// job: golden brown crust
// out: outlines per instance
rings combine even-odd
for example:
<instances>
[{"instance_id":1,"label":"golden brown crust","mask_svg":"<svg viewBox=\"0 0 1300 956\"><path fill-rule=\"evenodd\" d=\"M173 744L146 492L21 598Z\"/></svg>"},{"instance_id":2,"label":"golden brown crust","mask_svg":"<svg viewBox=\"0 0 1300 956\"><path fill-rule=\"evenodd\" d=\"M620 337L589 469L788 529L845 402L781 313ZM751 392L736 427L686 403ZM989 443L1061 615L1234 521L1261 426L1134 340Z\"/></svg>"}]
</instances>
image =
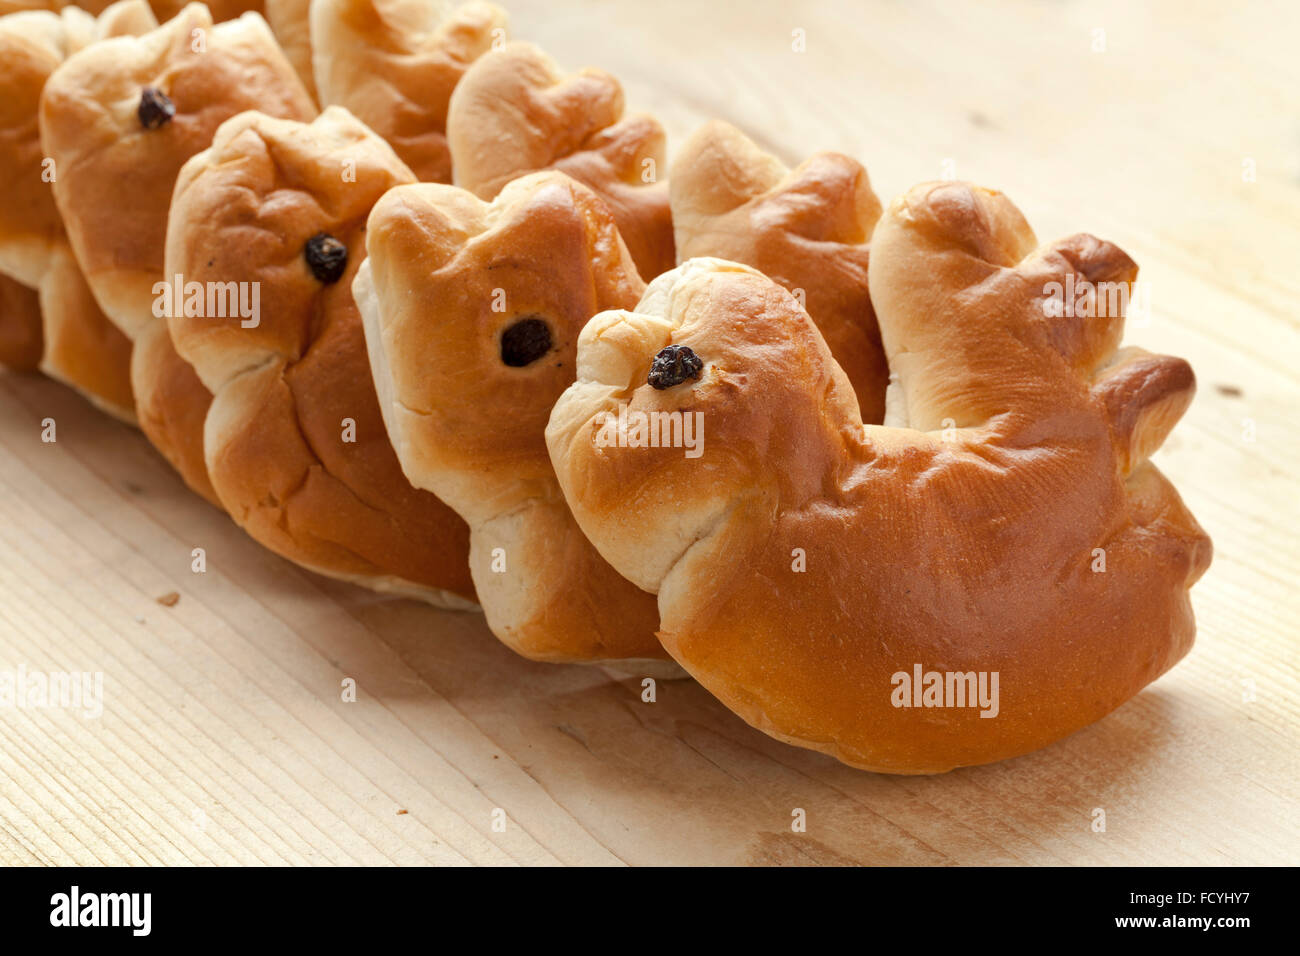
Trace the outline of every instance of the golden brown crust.
<instances>
[{"instance_id":1,"label":"golden brown crust","mask_svg":"<svg viewBox=\"0 0 1300 956\"><path fill-rule=\"evenodd\" d=\"M372 205L387 189L415 178L386 143L342 108L331 107L309 125L248 112L222 125L211 147L188 163L178 179L168 234L166 271L196 283L240 283L259 292L259 316L171 314L168 320L176 345L215 396L206 422L205 451L208 470L222 504L253 537L283 556L323 573L448 604L446 592L472 600L466 525L448 506L407 482L387 436L369 371L361 320L349 287L365 253L365 224ZM303 249L321 233L333 237L348 248L346 271L332 283L313 274Z\"/></svg>"},{"instance_id":2,"label":"golden brown crust","mask_svg":"<svg viewBox=\"0 0 1300 956\"><path fill-rule=\"evenodd\" d=\"M140 426L153 445L176 470L188 487L217 507L223 507L212 482L205 459L204 428L213 397L200 380L194 368L177 352L166 322L160 320L147 326L133 344L130 356L131 385L136 401Z\"/></svg>"},{"instance_id":3,"label":"golden brown crust","mask_svg":"<svg viewBox=\"0 0 1300 956\"><path fill-rule=\"evenodd\" d=\"M451 186L424 185L395 188L376 205L369 222L369 256L353 288L364 317L372 367L388 429L408 477L450 503L471 524L471 569L489 625L500 638L523 655L548 661L664 657L654 635L657 619L653 597L629 584L601 559L577 527L561 496L542 436L553 400L573 381L575 340L586 319L601 308L633 305L643 287L606 206L592 192L561 173L546 172L515 180L490 204ZM532 319L544 323L550 335L526 364L507 365L502 356L507 330Z\"/></svg>"},{"instance_id":4,"label":"golden brown crust","mask_svg":"<svg viewBox=\"0 0 1300 956\"><path fill-rule=\"evenodd\" d=\"M547 435L553 462L580 525L617 569L658 590L662 641L679 663L747 721L770 734L874 771L927 773L1014 756L1048 744L1104 716L1178 661L1192 645L1194 629L1188 590L1210 563L1210 542L1164 477L1147 461L1192 393L1190 370L1177 359L1113 356L1123 312L1085 323L1046 314L1049 283L1095 276L1132 277L1131 261L1112 245L1079 236L1040 249L1019 211L1002 196L963 183L918 186L891 206L874 233L869 282L907 427L863 426L842 374L810 319L786 292L751 269L697 259L651 285L637 312L595 316L579 342L579 381L557 403ZM706 450L695 463L657 449L596 448L592 417L616 401L699 410L706 421ZM927 673L1000 675L998 716L985 720L982 707L905 707L896 695L918 665ZM707 364L699 381L658 393L643 384L655 348L666 342L691 346Z\"/></svg>"},{"instance_id":5,"label":"golden brown crust","mask_svg":"<svg viewBox=\"0 0 1300 956\"><path fill-rule=\"evenodd\" d=\"M97 18L113 7L123 6L121 0L46 0L0 0L0 17L11 13L37 11L87 13ZM176 12L184 5L184 0L155 0L147 4L141 0L141 4L157 25L157 16L166 19ZM261 4L248 0L218 0L215 10L231 11L220 19L227 19L247 9L259 9Z\"/></svg>"},{"instance_id":6,"label":"golden brown crust","mask_svg":"<svg viewBox=\"0 0 1300 956\"><path fill-rule=\"evenodd\" d=\"M70 8L57 15L41 11L0 19L0 60L6 67L0 75L0 181L8 184L5 203L0 203L0 274L8 274L32 289L42 308L25 310L21 320L11 313L5 332L12 342L20 342L24 362L37 350L35 363L50 375L78 389L110 413L131 422L134 418L128 375L129 345L96 304L73 258L48 180L55 170L47 166L41 146L38 119L40 96L49 76L67 56L101 38L142 33L157 26L144 0L128 0L111 5L97 20L82 10Z\"/></svg>"},{"instance_id":7,"label":"golden brown crust","mask_svg":"<svg viewBox=\"0 0 1300 956\"><path fill-rule=\"evenodd\" d=\"M69 248L64 243L53 255L39 290L44 330L44 351L40 367L46 374L75 388L108 413L131 424L137 423L130 378L131 342L101 311Z\"/></svg>"},{"instance_id":8,"label":"golden brown crust","mask_svg":"<svg viewBox=\"0 0 1300 956\"><path fill-rule=\"evenodd\" d=\"M868 290L869 240L882 209L862 165L841 153L819 152L791 171L726 122L712 121L690 136L674 160L669 185L678 262L697 257L714 257L753 266L795 294L805 306L855 389L865 423L883 422L888 371Z\"/></svg>"},{"instance_id":9,"label":"golden brown crust","mask_svg":"<svg viewBox=\"0 0 1300 956\"><path fill-rule=\"evenodd\" d=\"M85 15L80 11L71 11L68 18L45 12L14 15L0 21L0 96L0 181L6 184L5 202L0 203L0 271L33 288L38 287L54 248L64 240L63 226L52 197L50 184L42 177L44 156L39 138L38 109L45 82L67 55L68 24Z\"/></svg>"},{"instance_id":10,"label":"golden brown crust","mask_svg":"<svg viewBox=\"0 0 1300 956\"><path fill-rule=\"evenodd\" d=\"M43 343L40 308L36 291L0 273L0 364L14 371L25 372L35 371L39 365L43 351Z\"/></svg>"},{"instance_id":11,"label":"golden brown crust","mask_svg":"<svg viewBox=\"0 0 1300 956\"><path fill-rule=\"evenodd\" d=\"M261 17L253 13L215 26L205 5L193 2L160 28L139 38L121 37L93 45L67 60L49 79L41 105L41 134L46 154L55 160L58 176L53 190L73 247L97 299L111 319L132 338L152 319L153 285L162 278L162 255L172 183L184 161L207 146L220 122L241 111L256 108L271 115L310 118L316 110ZM160 89L175 105L175 118L156 129L143 129L137 113L144 87ZM205 51L194 50L196 29L205 38Z\"/></svg>"},{"instance_id":12,"label":"golden brown crust","mask_svg":"<svg viewBox=\"0 0 1300 956\"><path fill-rule=\"evenodd\" d=\"M0 18L0 61L5 65L0 77L0 180L6 184L5 202L0 205L0 270L33 288L39 285L53 251L65 243L64 229L50 189L54 169L49 167L41 146L38 119L40 99L49 76L70 55L101 38L142 33L157 26L144 0L124 0L107 9L98 20L83 10L71 6L58 14L46 11L27 12Z\"/></svg>"},{"instance_id":13,"label":"golden brown crust","mask_svg":"<svg viewBox=\"0 0 1300 956\"><path fill-rule=\"evenodd\" d=\"M496 196L508 182L533 171L556 168L589 187L609 205L619 230L643 277L650 279L675 265L667 185L659 180L665 161L665 135L658 121L646 115L623 116L623 91L615 77L591 67L565 77L551 58L531 43L509 43L481 57L468 71L452 97L447 126L456 184L487 200Z\"/></svg>"},{"instance_id":14,"label":"golden brown crust","mask_svg":"<svg viewBox=\"0 0 1300 956\"><path fill-rule=\"evenodd\" d=\"M75 4L71 4L65 0L0 0L0 16L16 13L38 11L57 12L63 9L74 9L95 14L107 7L112 0L84 0Z\"/></svg>"},{"instance_id":15,"label":"golden brown crust","mask_svg":"<svg viewBox=\"0 0 1300 956\"><path fill-rule=\"evenodd\" d=\"M131 360L130 375L142 430L195 491L214 501L213 489L202 467L202 424L211 396L163 337L161 312L155 311L157 284L164 279L164 242L173 186L184 162L207 146L222 121L253 106L282 115L310 118L316 110L261 17L254 13L217 25L203 4L190 4L168 23L143 36L107 40L73 55L49 78L41 106L41 139L58 172L54 193L73 248L97 301L122 332L145 347ZM158 128L144 129L138 113L143 88L161 89L175 107L175 117Z\"/></svg>"},{"instance_id":16,"label":"golden brown crust","mask_svg":"<svg viewBox=\"0 0 1300 956\"><path fill-rule=\"evenodd\" d=\"M454 89L471 64L505 36L506 13L492 3L470 2L454 8L439 0L314 0L311 7L311 31L315 72L321 103L344 106L383 137L423 182L451 182L452 162L446 136L449 103Z\"/></svg>"},{"instance_id":17,"label":"golden brown crust","mask_svg":"<svg viewBox=\"0 0 1300 956\"><path fill-rule=\"evenodd\" d=\"M248 12L263 13L263 0L213 0L206 4L215 22L219 23L234 19ZM174 17L184 9L188 0L150 0L151 5L159 21L165 21ZM89 0L93 4L103 0ZM82 6L82 0L77 0L78 4Z\"/></svg>"}]
</instances>

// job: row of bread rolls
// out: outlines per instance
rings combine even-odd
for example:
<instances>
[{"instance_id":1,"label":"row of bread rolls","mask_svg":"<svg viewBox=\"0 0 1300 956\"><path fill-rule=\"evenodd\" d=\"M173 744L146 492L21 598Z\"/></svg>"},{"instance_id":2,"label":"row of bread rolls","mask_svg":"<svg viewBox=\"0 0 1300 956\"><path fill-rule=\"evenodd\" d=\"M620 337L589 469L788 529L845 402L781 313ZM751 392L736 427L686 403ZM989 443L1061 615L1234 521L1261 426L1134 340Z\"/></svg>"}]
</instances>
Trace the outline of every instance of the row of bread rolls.
<instances>
[{"instance_id":1,"label":"row of bread rolls","mask_svg":"<svg viewBox=\"0 0 1300 956\"><path fill-rule=\"evenodd\" d=\"M466 522L433 494L408 482L385 433L350 285L364 252L364 226L371 206L393 184L450 178L453 151L466 186L489 198L518 173L566 162L621 211L620 222L657 256L647 274L672 265L672 230L663 186L638 183L637 149L662 161L663 133L648 117L622 118L622 93L612 76L590 69L568 79L535 47L504 43L504 13L489 4L471 3L453 10L425 0L318 0L310 6L271 5L299 69L256 11L218 23L204 4L189 4L160 26L142 0L125 0L94 18L83 10L31 11L2 18L9 103L0 161L22 187L4 209L6 297L0 333L13 367L41 366L139 426L189 484L272 550L322 573L456 607L474 599ZM532 656L565 659L621 657L631 645L663 658L654 636L654 601L604 566L609 585L638 607L637 638L605 645L557 619L524 629L515 646ZM159 313L155 286L179 274L187 281L259 285L264 319L256 329ZM316 276L305 259L305 243L325 235L339 247L344 265L338 275ZM507 100L518 105L514 128L487 115ZM317 93L331 106L321 114L300 73L308 60ZM506 138L511 148L483 150L483 135ZM44 283L51 299L42 311L30 291ZM72 343L73 363L56 364L61 341ZM458 82L477 59L484 59L474 83ZM585 135L556 146L578 120ZM33 246L51 261L28 266ZM539 426L532 453L545 461ZM606 633L627 624L611 616ZM52 262L73 268L72 282Z\"/></svg>"},{"instance_id":2,"label":"row of bread rolls","mask_svg":"<svg viewBox=\"0 0 1300 956\"><path fill-rule=\"evenodd\" d=\"M40 365L140 427L190 484L270 549L318 572L453 607L479 601L495 635L538 660L676 660L753 726L871 769L922 773L1022 753L1098 718L1172 665L1191 644L1189 588L1209 561L1208 539L1147 459L1190 400L1194 383L1184 362L1117 350L1121 324L1046 323L1034 288L1065 274L1131 283L1136 268L1114 247L1083 236L1043 249L1005 198L960 184L916 189L884 214L859 162L821 152L791 171L725 123L708 123L680 147L666 183L664 131L652 117L626 114L619 82L598 69L568 75L533 45L505 42L505 14L488 3L449 8L429 0L316 0L276 4L224 22L192 3L158 27L143 0L124 0L93 19L76 9L0 17L0 63L24 63L25 86L7 78L0 170L21 185L0 215L0 358L18 368ZM1016 673L1036 694L1003 720L889 707L889 674L914 662ZM709 453L693 461L676 448L609 447L595 441L601 415L618 407L705 415ZM257 284L261 321L155 308L156 284L173 278L215 286ZM1078 564L1098 541L1117 549L1118 576L1085 578ZM960 435L954 447L932 435L946 414ZM795 552L815 563L815 574L790 569Z\"/></svg>"},{"instance_id":3,"label":"row of bread rolls","mask_svg":"<svg viewBox=\"0 0 1300 956\"><path fill-rule=\"evenodd\" d=\"M12 201L6 208L17 246L37 232L42 243L61 247L83 293L61 312L47 307L39 325L34 304L15 284L3 326L19 367L32 364L33 341L69 339L85 357L72 371L61 372L47 347L44 367L139 425L189 484L276 552L324 573L453 605L476 596L465 558L469 545L466 524L425 488L412 489L390 447L366 370L365 343L349 287L354 268L364 257L364 222L370 207L389 186L419 178L449 178L454 154L460 184L488 200L523 172L558 167L599 192L644 257L643 273L650 277L674 264L667 187L643 176L643 159L663 164L663 130L649 116L624 117L621 87L610 75L588 68L568 78L535 46L503 43L504 14L489 4L471 3L449 12L433 2L318 0L296 18L307 19L316 90L371 120L368 128L336 106L307 129L269 122L275 117L302 125L316 116L316 105L266 24L255 12L216 24L203 4L191 4L159 27L141 0L127 0L102 13L92 45L89 14L75 8L0 18L14 41L10 64L31 58L29 38L40 30L60 37L33 69L7 127L20 132L4 155L39 218ZM530 657L590 659L665 655L654 638L654 600L616 575L574 534L605 582L588 587L598 627L579 626L556 611L572 603L555 597L489 616L499 633ZM155 284L177 274L194 281L260 283L267 320L257 329L228 334L217 319L196 323L155 314ZM282 232L297 220L268 227L274 249L249 238L250 197L283 196L291 185L316 212L309 235L326 232L347 246L348 268L329 284L312 276ZM203 164L232 167L213 152L229 143L246 165L256 137L275 155L269 182L223 182ZM332 166L355 145L367 159L348 182ZM36 286L44 275L52 289L75 288L47 268L13 273ZM311 145L294 154L300 179L273 144L304 139ZM486 578L537 593L521 566L520 573ZM529 454L549 472L538 426ZM338 441L341 419L353 421L357 442ZM51 183L40 174L47 160L57 172ZM470 83L457 82L480 59ZM99 379L117 386L105 398Z\"/></svg>"}]
</instances>

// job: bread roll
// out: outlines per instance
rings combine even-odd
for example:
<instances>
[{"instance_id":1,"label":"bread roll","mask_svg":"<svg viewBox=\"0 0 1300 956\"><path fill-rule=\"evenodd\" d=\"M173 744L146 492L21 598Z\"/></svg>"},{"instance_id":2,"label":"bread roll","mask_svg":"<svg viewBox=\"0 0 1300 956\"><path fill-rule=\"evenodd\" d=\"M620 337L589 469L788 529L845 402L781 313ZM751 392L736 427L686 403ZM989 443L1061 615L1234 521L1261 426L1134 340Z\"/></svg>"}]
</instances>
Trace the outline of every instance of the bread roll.
<instances>
[{"instance_id":1,"label":"bread roll","mask_svg":"<svg viewBox=\"0 0 1300 956\"><path fill-rule=\"evenodd\" d=\"M168 319L175 345L214 396L205 427L205 459L217 495L236 522L267 547L310 569L375 588L457 607L471 607L473 592L468 565L468 528L450 508L406 480L386 434L369 368L361 320L351 293L351 281L365 255L365 225L373 203L390 188L416 179L384 141L340 107L330 107L309 125L248 112L222 124L211 147L187 162L177 182L167 236L166 272L207 287L230 284L257 295L260 309L249 317L175 311Z\"/></svg>"},{"instance_id":2,"label":"bread roll","mask_svg":"<svg viewBox=\"0 0 1300 956\"><path fill-rule=\"evenodd\" d=\"M831 152L816 153L792 171L726 122L713 121L700 128L686 141L673 163L669 183L672 216L678 261L699 257L714 257L753 266L795 294L811 316L854 387L864 422L878 424L883 421L888 371L868 290L869 240L882 211L863 165L844 155Z\"/></svg>"},{"instance_id":3,"label":"bread roll","mask_svg":"<svg viewBox=\"0 0 1300 956\"><path fill-rule=\"evenodd\" d=\"M369 216L368 252L353 289L364 318L371 365L387 428L407 476L416 486L432 491L458 511L471 525L470 569L490 628L520 654L543 661L588 661L665 656L654 635L657 620L654 597L632 586L605 563L578 529L560 493L542 436L553 402L574 379L574 352L578 333L589 317L601 309L635 305L643 286L606 206L589 190L561 173L545 172L515 180L489 204L451 185L404 186L388 193Z\"/></svg>"},{"instance_id":4,"label":"bread roll","mask_svg":"<svg viewBox=\"0 0 1300 956\"><path fill-rule=\"evenodd\" d=\"M1210 563L1211 544L1168 481L1147 460L1191 400L1195 382L1187 362L1118 348L1124 300L1101 318L1049 317L1052 283L1112 283L1113 290L1129 290L1137 268L1117 247L1082 234L1041 248L1017 209L1002 195L958 182L920 185L891 205L874 233L869 279L888 361L898 379L899 427L863 426L848 381L811 320L787 291L747 266L695 259L651 284L635 312L603 312L584 328L578 347L578 380L556 403L546 437L561 485L581 527L617 570L658 595L661 640L676 660L742 718L771 735L877 772L929 773L1011 757L1044 746L1106 715L1185 656L1195 636L1189 589ZM706 424L703 456L687 460L676 449L597 447L594 417L620 401L644 411L699 411ZM646 383L655 356L668 346L691 349L702 366L698 377L658 390ZM971 706L977 687L991 698Z\"/></svg>"},{"instance_id":5,"label":"bread roll","mask_svg":"<svg viewBox=\"0 0 1300 956\"><path fill-rule=\"evenodd\" d=\"M451 182L451 158L447 142L448 105L454 88L472 63L505 35L506 14L492 3L474 2L456 6L442 0L314 0L311 6L311 37L317 86L322 104L342 105L382 136L423 182Z\"/></svg>"},{"instance_id":6,"label":"bread roll","mask_svg":"<svg viewBox=\"0 0 1300 956\"><path fill-rule=\"evenodd\" d=\"M78 389L98 405L123 420L135 420L129 381L129 343L97 306L72 255L51 189L58 168L47 161L41 147L38 119L41 94L51 73L69 56L99 39L144 33L158 26L144 0L125 0L106 9L97 20L83 10L70 7L60 13L30 12L0 18L0 113L0 180L9 185L0 207L0 273L30 288L41 308L26 308L6 316L5 337L14 345L26 343L13 354L25 369L39 365L46 373Z\"/></svg>"},{"instance_id":7,"label":"bread roll","mask_svg":"<svg viewBox=\"0 0 1300 956\"><path fill-rule=\"evenodd\" d=\"M643 278L650 279L675 265L667 185L660 180L665 169L665 135L658 121L647 115L624 116L623 91L617 79L602 70L588 68L566 77L552 59L531 43L509 43L481 57L467 72L452 97L447 127L456 184L484 199L494 198L509 182L529 172L556 168L589 187L609 205L621 234Z\"/></svg>"},{"instance_id":8,"label":"bread roll","mask_svg":"<svg viewBox=\"0 0 1300 956\"><path fill-rule=\"evenodd\" d=\"M209 145L216 128L227 118L254 107L279 116L309 119L316 109L261 16L253 12L217 25L205 5L195 2L161 27L142 36L105 40L70 57L49 79L41 105L41 133L45 151L59 171L54 194L73 249L99 305L136 346L132 356L131 381L142 429L192 488L214 502L217 498L203 466L203 437L194 424L204 422L211 397L192 370L176 354L166 334L160 291L172 281L164 275L164 243L173 187L182 164Z\"/></svg>"}]
</instances>

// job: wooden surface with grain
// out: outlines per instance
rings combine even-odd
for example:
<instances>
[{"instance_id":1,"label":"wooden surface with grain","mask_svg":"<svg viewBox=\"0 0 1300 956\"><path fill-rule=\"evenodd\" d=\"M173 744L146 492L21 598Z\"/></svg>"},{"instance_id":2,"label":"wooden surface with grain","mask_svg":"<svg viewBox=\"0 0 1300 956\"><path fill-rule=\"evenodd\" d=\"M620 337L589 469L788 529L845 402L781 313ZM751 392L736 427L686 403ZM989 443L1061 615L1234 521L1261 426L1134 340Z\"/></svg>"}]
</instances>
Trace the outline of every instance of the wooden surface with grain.
<instances>
[{"instance_id":1,"label":"wooden surface with grain","mask_svg":"<svg viewBox=\"0 0 1300 956\"><path fill-rule=\"evenodd\" d=\"M418 863L535 864L1228 864L1300 862L1297 636L1300 630L1297 470L1300 466L1300 15L1295 3L897 3L513 0L512 35L539 43L568 68L599 65L623 79L630 108L656 112L676 141L714 115L730 120L790 162L827 147L862 158L884 199L919 181L953 175L1006 191L1045 240L1084 230L1117 242L1140 263L1151 309L1129 327L1127 342L1190 359L1201 383L1196 403L1156 458L1215 541L1215 563L1194 591L1198 642L1186 661L1106 720L1020 760L923 779L872 775L776 742L747 727L691 681L660 682L655 703L642 702L640 681L595 668L527 663L494 640L478 615L446 613L321 579L272 556L185 488L141 437L48 379L0 377L0 669L102 671L105 709L96 720L62 709L0 708L0 862L97 864ZM206 573L191 571L193 548L206 549ZM42 420L56 420L57 442L42 442ZM345 679L356 680L356 703L341 700ZM791 830L795 810L806 812L806 833Z\"/></svg>"}]
</instances>

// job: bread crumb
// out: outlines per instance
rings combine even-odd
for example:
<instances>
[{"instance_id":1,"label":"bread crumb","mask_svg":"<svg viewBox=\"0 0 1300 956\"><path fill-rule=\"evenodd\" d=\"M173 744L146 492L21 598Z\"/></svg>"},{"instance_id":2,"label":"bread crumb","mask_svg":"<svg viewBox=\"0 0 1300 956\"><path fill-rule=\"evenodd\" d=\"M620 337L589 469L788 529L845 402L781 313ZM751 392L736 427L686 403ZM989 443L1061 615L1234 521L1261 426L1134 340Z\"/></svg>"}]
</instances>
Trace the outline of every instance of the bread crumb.
<instances>
[{"instance_id":1,"label":"bread crumb","mask_svg":"<svg viewBox=\"0 0 1300 956\"><path fill-rule=\"evenodd\" d=\"M180 599L180 595L173 591L161 596L156 599L158 603L164 606L171 607L175 606Z\"/></svg>"}]
</instances>

